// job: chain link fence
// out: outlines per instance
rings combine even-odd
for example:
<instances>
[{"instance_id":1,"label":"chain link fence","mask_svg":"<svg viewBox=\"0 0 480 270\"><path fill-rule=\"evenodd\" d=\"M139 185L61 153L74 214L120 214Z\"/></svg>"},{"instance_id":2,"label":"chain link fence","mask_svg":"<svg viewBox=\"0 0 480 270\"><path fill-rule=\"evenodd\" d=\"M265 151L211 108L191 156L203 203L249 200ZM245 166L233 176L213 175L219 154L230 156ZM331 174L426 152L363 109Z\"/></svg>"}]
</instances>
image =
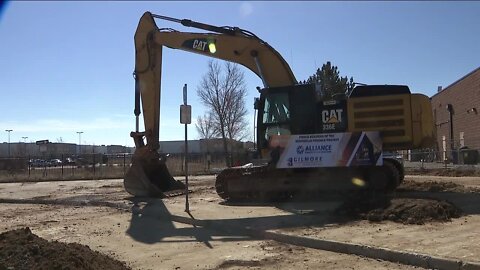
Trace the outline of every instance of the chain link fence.
<instances>
[{"instance_id":1,"label":"chain link fence","mask_svg":"<svg viewBox=\"0 0 480 270\"><path fill-rule=\"evenodd\" d=\"M454 169L465 170L473 170L480 171L480 151L476 149L462 148L448 151L423 150L417 151L403 151L398 153L404 162L404 166L407 171L410 169L441 170L450 170Z\"/></svg>"},{"instance_id":2,"label":"chain link fence","mask_svg":"<svg viewBox=\"0 0 480 270\"><path fill-rule=\"evenodd\" d=\"M34 181L100 179L110 179L123 178L131 165L132 154L84 154L80 156L51 156L47 158L43 156L34 156L10 158L0 158L0 182L19 181ZM401 159L407 172L430 170L450 170L454 169L465 170L472 170L480 173L480 155L479 150L464 148L452 151L436 151L432 150L410 151L404 151L393 153L396 159ZM220 172L226 165L225 156L221 154L188 154L188 170L190 175L213 174ZM170 154L167 159L167 166L170 172L174 176L184 175L185 169L185 154ZM232 158L234 165L241 165L249 162L248 157L237 155Z\"/></svg>"},{"instance_id":3,"label":"chain link fence","mask_svg":"<svg viewBox=\"0 0 480 270\"><path fill-rule=\"evenodd\" d=\"M110 179L123 178L125 174L131 166L132 158L132 154L83 154L80 156L67 156L65 155L45 157L46 156L35 156L8 158L0 158L0 182L21 181L75 180L100 179ZM226 167L225 159L224 155L218 154L189 154L187 158L189 174L193 175L217 173ZM185 154L174 154L167 157L167 166L170 172L174 176L184 175L185 169Z\"/></svg>"}]
</instances>

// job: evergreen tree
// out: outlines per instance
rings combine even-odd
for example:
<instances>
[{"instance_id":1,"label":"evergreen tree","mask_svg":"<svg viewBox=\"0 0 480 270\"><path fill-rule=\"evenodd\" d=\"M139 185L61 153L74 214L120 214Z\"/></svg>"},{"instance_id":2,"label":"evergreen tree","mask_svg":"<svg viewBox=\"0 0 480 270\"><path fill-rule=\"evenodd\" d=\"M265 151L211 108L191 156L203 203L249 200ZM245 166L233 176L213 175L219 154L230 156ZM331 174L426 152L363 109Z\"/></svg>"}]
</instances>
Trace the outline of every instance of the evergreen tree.
<instances>
[{"instance_id":1,"label":"evergreen tree","mask_svg":"<svg viewBox=\"0 0 480 270\"><path fill-rule=\"evenodd\" d=\"M348 78L347 76L341 77L337 66L332 65L330 61L325 64L323 64L322 69L318 68L315 74L309 77L306 81L306 83L315 83L320 85L322 91L323 99L330 99L336 94L344 94L349 95L354 88L354 84L353 77Z\"/></svg>"}]
</instances>

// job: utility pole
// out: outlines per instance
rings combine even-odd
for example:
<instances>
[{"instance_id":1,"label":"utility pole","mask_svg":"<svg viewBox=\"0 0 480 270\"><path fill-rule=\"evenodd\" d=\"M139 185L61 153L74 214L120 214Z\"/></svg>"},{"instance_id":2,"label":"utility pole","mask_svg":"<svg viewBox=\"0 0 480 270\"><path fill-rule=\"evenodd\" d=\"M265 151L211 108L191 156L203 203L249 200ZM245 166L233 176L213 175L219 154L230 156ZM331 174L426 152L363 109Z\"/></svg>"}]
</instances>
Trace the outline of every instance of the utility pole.
<instances>
[{"instance_id":1,"label":"utility pole","mask_svg":"<svg viewBox=\"0 0 480 270\"><path fill-rule=\"evenodd\" d=\"M12 129L8 129L4 131L8 132L8 158L12 157L11 156L10 149L10 132L14 131Z\"/></svg>"},{"instance_id":2,"label":"utility pole","mask_svg":"<svg viewBox=\"0 0 480 270\"><path fill-rule=\"evenodd\" d=\"M78 147L79 151L78 149L78 154L81 154L81 134L85 132L82 131L79 131L75 133L78 133L79 137L79 142Z\"/></svg>"},{"instance_id":3,"label":"utility pole","mask_svg":"<svg viewBox=\"0 0 480 270\"><path fill-rule=\"evenodd\" d=\"M24 150L24 155L27 156L28 152L27 154L28 151L27 150L26 139L29 137L27 136L22 136L22 138L24 141L24 147L25 145Z\"/></svg>"}]
</instances>

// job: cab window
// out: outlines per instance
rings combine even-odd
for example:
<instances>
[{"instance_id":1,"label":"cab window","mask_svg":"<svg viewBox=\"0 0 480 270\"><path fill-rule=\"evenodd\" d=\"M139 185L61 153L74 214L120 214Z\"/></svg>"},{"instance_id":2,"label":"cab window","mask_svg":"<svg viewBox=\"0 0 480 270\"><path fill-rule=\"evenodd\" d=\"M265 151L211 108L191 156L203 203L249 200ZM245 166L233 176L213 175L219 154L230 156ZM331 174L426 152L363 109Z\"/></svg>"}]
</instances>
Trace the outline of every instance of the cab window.
<instances>
[{"instance_id":1,"label":"cab window","mask_svg":"<svg viewBox=\"0 0 480 270\"><path fill-rule=\"evenodd\" d=\"M265 99L264 112L263 119L263 123L266 124L280 123L289 121L290 117L290 113L288 95L287 93L280 93L276 94L272 94L268 95Z\"/></svg>"}]
</instances>

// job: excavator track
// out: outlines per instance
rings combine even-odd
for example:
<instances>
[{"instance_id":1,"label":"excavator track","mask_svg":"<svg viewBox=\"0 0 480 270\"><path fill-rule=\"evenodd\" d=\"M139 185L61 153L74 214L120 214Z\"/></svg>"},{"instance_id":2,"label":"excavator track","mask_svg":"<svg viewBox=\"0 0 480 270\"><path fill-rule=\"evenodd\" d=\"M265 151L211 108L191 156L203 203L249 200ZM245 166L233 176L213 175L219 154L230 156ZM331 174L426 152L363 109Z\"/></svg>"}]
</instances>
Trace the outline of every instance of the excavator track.
<instances>
[{"instance_id":1,"label":"excavator track","mask_svg":"<svg viewBox=\"0 0 480 270\"><path fill-rule=\"evenodd\" d=\"M272 202L292 199L297 200L313 200L340 196L347 200L351 199L369 201L390 196L403 179L403 170L393 161L385 160L383 166L369 167L343 168L288 169L278 169L267 166L259 166L247 168L239 167L228 168L224 170L217 176L215 185L217 193L224 201Z\"/></svg>"},{"instance_id":2,"label":"excavator track","mask_svg":"<svg viewBox=\"0 0 480 270\"><path fill-rule=\"evenodd\" d=\"M221 198L227 201L236 201L257 200L261 198L265 198L265 194L261 194L261 191L255 190L247 190L239 192L232 191L230 187L233 183L240 182L244 183L246 186L250 186L254 185L257 179L261 178L264 174L268 172L268 167L264 166L259 166L257 167L248 168L244 168L238 167L228 168L224 170L217 176L215 185L217 193Z\"/></svg>"}]
</instances>

